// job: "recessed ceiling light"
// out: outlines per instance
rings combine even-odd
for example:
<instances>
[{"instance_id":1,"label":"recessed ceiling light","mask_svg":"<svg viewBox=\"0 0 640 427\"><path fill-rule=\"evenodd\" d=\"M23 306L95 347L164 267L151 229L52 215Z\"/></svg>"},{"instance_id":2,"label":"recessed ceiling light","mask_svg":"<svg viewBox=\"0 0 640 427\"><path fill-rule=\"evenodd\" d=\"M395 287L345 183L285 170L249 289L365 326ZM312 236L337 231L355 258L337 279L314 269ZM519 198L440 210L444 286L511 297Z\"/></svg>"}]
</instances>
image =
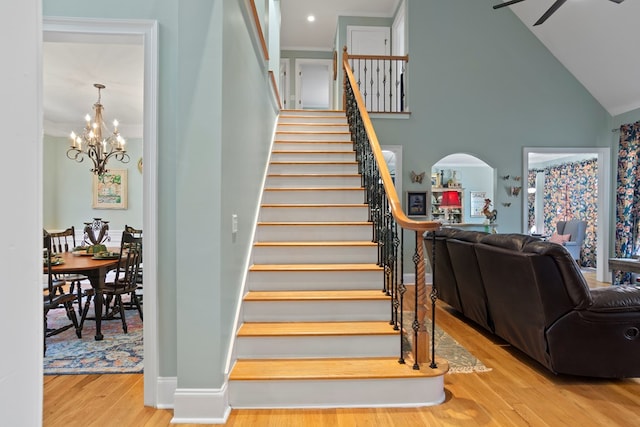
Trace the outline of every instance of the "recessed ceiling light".
<instances>
[{"instance_id":1,"label":"recessed ceiling light","mask_svg":"<svg viewBox=\"0 0 640 427\"><path fill-rule=\"evenodd\" d=\"M315 16L313 15L308 15L307 17L307 21L310 22L314 22L315 20Z\"/></svg>"}]
</instances>

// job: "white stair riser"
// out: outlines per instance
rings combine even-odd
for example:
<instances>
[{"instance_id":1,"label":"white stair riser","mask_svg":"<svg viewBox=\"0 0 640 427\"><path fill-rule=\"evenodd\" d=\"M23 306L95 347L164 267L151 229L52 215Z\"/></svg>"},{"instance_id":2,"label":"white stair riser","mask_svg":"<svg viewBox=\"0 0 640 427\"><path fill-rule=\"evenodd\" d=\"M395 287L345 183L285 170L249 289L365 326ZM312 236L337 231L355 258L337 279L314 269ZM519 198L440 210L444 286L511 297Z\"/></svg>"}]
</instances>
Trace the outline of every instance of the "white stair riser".
<instances>
[{"instance_id":1,"label":"white stair riser","mask_svg":"<svg viewBox=\"0 0 640 427\"><path fill-rule=\"evenodd\" d=\"M353 175L349 176L341 175L310 175L306 176L300 175L289 176L285 175L269 175L265 184L265 188L315 188L338 187L354 188L362 185L361 179L359 175Z\"/></svg>"},{"instance_id":2,"label":"white stair riser","mask_svg":"<svg viewBox=\"0 0 640 427\"><path fill-rule=\"evenodd\" d=\"M364 190L359 189L349 190L281 190L272 191L265 189L263 196L263 203L270 204L355 204L364 203Z\"/></svg>"},{"instance_id":3,"label":"white stair riser","mask_svg":"<svg viewBox=\"0 0 640 427\"><path fill-rule=\"evenodd\" d=\"M272 161L269 166L269 173L272 174L350 174L358 174L358 167L355 162L333 163L329 162L309 163L300 163L286 162L280 163Z\"/></svg>"},{"instance_id":4,"label":"white stair riser","mask_svg":"<svg viewBox=\"0 0 640 427\"><path fill-rule=\"evenodd\" d=\"M313 358L354 357L390 357L398 354L398 348L400 340L399 334L390 334L390 335L326 336L293 336L271 337L238 337L237 348L238 357L245 359L268 358Z\"/></svg>"},{"instance_id":5,"label":"white stair riser","mask_svg":"<svg viewBox=\"0 0 640 427\"><path fill-rule=\"evenodd\" d=\"M283 301L243 301L243 318L245 322L294 322L317 321L388 321L390 317L390 303L387 299L380 300L345 300Z\"/></svg>"},{"instance_id":6,"label":"white stair riser","mask_svg":"<svg viewBox=\"0 0 640 427\"><path fill-rule=\"evenodd\" d=\"M260 225L257 227L256 238L259 241L266 241L273 242L282 241L284 242L297 241L366 241L372 239L372 224L354 225L279 225Z\"/></svg>"},{"instance_id":7,"label":"white stair riser","mask_svg":"<svg viewBox=\"0 0 640 427\"><path fill-rule=\"evenodd\" d=\"M290 124L319 123L342 124L347 125L348 123L346 117L342 116L338 116L306 115L301 115L297 116L291 115L285 115L287 116L280 115L278 122L280 124Z\"/></svg>"},{"instance_id":8,"label":"white stair riser","mask_svg":"<svg viewBox=\"0 0 640 427\"><path fill-rule=\"evenodd\" d=\"M254 264L297 264L320 263L375 263L377 260L377 246L358 247L354 246L263 246L259 246L255 245L253 249L253 260Z\"/></svg>"},{"instance_id":9,"label":"white stair riser","mask_svg":"<svg viewBox=\"0 0 640 427\"><path fill-rule=\"evenodd\" d=\"M252 381L229 381L229 403L232 408L304 408L345 407L412 407L437 405L445 401L444 384L444 375L434 377L418 378L335 380L298 381L294 380Z\"/></svg>"},{"instance_id":10,"label":"white stair riser","mask_svg":"<svg viewBox=\"0 0 640 427\"><path fill-rule=\"evenodd\" d=\"M344 132L349 132L349 128L346 123L340 124L335 124L325 123L319 122L321 123L294 123L284 124L280 123L277 128L278 132Z\"/></svg>"},{"instance_id":11,"label":"white stair riser","mask_svg":"<svg viewBox=\"0 0 640 427\"><path fill-rule=\"evenodd\" d=\"M306 151L314 150L337 151L353 152L353 144L350 142L317 142L285 141L287 142L274 141L273 151L289 150Z\"/></svg>"},{"instance_id":12,"label":"white stair riser","mask_svg":"<svg viewBox=\"0 0 640 427\"><path fill-rule=\"evenodd\" d=\"M299 290L382 290L384 276L382 271L249 271L248 286L250 291L282 291L286 290L290 291Z\"/></svg>"},{"instance_id":13,"label":"white stair riser","mask_svg":"<svg viewBox=\"0 0 640 427\"><path fill-rule=\"evenodd\" d=\"M350 133L340 132L328 132L324 133L306 132L280 132L276 131L275 139L281 141L351 141Z\"/></svg>"},{"instance_id":14,"label":"white stair riser","mask_svg":"<svg viewBox=\"0 0 640 427\"><path fill-rule=\"evenodd\" d=\"M344 111L336 110L312 110L286 109L281 111L281 116L311 116L334 117L340 117L346 119L346 115Z\"/></svg>"},{"instance_id":15,"label":"white stair riser","mask_svg":"<svg viewBox=\"0 0 640 427\"><path fill-rule=\"evenodd\" d=\"M355 162L355 154L353 151L349 152L293 152L277 152L273 151L271 158L271 161L278 162L303 162L307 161L320 162Z\"/></svg>"},{"instance_id":16,"label":"white stair riser","mask_svg":"<svg viewBox=\"0 0 640 427\"><path fill-rule=\"evenodd\" d=\"M262 207L260 211L260 221L306 221L310 222L317 221L368 221L368 208L365 206L345 206L341 207L337 206L307 207L303 206L288 207Z\"/></svg>"}]
</instances>

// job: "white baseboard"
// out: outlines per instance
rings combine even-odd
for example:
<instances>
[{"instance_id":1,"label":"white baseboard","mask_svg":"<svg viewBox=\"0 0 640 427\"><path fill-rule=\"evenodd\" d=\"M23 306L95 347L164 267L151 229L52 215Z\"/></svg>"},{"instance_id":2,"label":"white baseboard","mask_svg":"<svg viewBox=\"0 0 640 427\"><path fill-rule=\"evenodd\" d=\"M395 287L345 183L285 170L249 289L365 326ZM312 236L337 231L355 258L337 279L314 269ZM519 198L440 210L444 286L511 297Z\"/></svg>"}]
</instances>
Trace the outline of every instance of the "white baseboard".
<instances>
[{"instance_id":1,"label":"white baseboard","mask_svg":"<svg viewBox=\"0 0 640 427\"><path fill-rule=\"evenodd\" d=\"M160 409L174 409L174 398L177 387L177 377L159 377L157 383L156 387L157 393L157 403L156 407Z\"/></svg>"},{"instance_id":2,"label":"white baseboard","mask_svg":"<svg viewBox=\"0 0 640 427\"><path fill-rule=\"evenodd\" d=\"M171 423L214 424L225 424L231 411L229 404L228 387L226 382L221 389L184 389L176 388L174 395L174 416Z\"/></svg>"}]
</instances>

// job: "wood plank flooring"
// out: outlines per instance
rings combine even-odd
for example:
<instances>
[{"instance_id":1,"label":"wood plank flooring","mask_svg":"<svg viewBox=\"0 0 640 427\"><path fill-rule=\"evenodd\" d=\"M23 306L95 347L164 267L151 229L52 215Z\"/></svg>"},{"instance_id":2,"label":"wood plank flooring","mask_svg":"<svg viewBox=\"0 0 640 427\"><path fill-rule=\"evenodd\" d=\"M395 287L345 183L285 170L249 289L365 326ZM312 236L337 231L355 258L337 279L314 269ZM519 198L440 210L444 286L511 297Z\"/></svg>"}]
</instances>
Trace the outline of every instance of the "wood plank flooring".
<instances>
[{"instance_id":1,"label":"wood plank flooring","mask_svg":"<svg viewBox=\"0 0 640 427\"><path fill-rule=\"evenodd\" d=\"M422 408L410 408L262 410L233 410L226 425L243 427L282 426L300 427L305 426L351 427L356 426L530 426L629 427L638 425L640 412L640 379L604 380L554 375L519 351L463 319L447 306L438 304L436 315L437 323L490 368L491 372L464 374L446 374L445 379L446 401L441 405ZM170 426L172 411L143 407L143 377L139 374L44 376L44 426ZM591 287L606 285L587 277ZM185 426L198 427L203 424L181 424Z\"/></svg>"}]
</instances>

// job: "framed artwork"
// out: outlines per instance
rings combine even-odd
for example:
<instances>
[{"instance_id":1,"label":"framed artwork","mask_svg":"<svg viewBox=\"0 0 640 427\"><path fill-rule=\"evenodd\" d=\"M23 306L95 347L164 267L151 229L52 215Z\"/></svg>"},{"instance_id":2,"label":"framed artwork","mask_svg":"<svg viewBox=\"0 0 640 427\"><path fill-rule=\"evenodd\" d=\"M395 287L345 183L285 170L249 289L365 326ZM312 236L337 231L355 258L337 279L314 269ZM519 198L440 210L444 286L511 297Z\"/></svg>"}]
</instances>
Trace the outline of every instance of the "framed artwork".
<instances>
[{"instance_id":1,"label":"framed artwork","mask_svg":"<svg viewBox=\"0 0 640 427\"><path fill-rule=\"evenodd\" d=\"M111 170L102 175L93 175L93 209L127 209L127 170Z\"/></svg>"},{"instance_id":2,"label":"framed artwork","mask_svg":"<svg viewBox=\"0 0 640 427\"><path fill-rule=\"evenodd\" d=\"M427 216L427 191L406 191L406 196L407 216Z\"/></svg>"},{"instance_id":3,"label":"framed artwork","mask_svg":"<svg viewBox=\"0 0 640 427\"><path fill-rule=\"evenodd\" d=\"M482 211L487 192L483 191L470 191L470 217L483 217L485 216Z\"/></svg>"}]
</instances>

